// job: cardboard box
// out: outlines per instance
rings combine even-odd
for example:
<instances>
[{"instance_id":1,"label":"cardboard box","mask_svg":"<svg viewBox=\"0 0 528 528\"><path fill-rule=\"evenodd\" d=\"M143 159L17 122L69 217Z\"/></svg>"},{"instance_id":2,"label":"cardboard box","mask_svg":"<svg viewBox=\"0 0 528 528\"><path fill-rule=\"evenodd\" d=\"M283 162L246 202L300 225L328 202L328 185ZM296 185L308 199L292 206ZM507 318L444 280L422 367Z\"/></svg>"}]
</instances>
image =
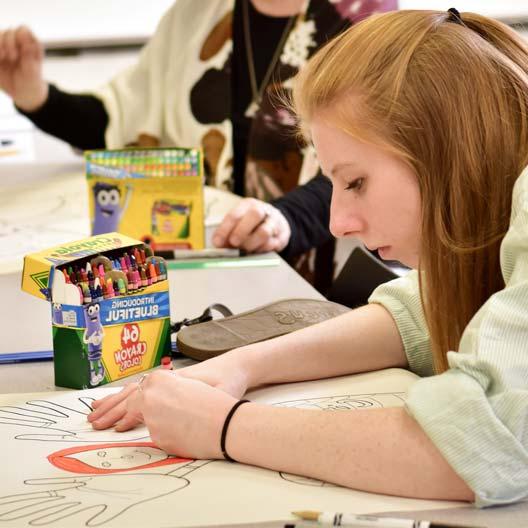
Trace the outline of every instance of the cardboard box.
<instances>
[{"instance_id":1,"label":"cardboard box","mask_svg":"<svg viewBox=\"0 0 528 528\"><path fill-rule=\"evenodd\" d=\"M204 179L202 150L197 148L132 148L116 150L93 150L85 153L92 231L93 235L114 231L118 231L146 242L155 250L170 250L178 248L201 249L205 244L203 187Z\"/></svg>"},{"instance_id":2,"label":"cardboard box","mask_svg":"<svg viewBox=\"0 0 528 528\"><path fill-rule=\"evenodd\" d=\"M169 292L166 267L163 260L153 256L149 248L141 241L113 232L69 243L25 256L21 289L51 303L55 382L58 386L80 389L99 386L151 368L160 364L162 356L171 356Z\"/></svg>"}]
</instances>

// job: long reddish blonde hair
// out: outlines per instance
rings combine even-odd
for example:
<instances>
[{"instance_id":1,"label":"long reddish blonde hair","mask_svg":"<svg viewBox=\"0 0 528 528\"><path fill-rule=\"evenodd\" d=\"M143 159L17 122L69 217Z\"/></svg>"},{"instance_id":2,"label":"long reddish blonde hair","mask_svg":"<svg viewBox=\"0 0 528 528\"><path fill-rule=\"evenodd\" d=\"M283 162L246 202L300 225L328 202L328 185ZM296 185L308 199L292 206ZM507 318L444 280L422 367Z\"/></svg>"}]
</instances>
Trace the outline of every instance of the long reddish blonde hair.
<instances>
[{"instance_id":1,"label":"long reddish blonde hair","mask_svg":"<svg viewBox=\"0 0 528 528\"><path fill-rule=\"evenodd\" d=\"M319 110L330 110L332 124L361 140L372 142L402 157L415 172L421 190L423 219L419 270L421 298L430 334L436 372L447 369L446 352L457 349L463 330L476 312L491 295L504 287L500 266L500 244L509 226L513 184L528 162L528 46L513 30L501 23L472 13L461 13L462 24L451 21L449 13L433 11L399 11L370 17L331 41L312 58L296 79L293 88L293 104L303 132L308 135L310 121Z\"/></svg>"}]
</instances>

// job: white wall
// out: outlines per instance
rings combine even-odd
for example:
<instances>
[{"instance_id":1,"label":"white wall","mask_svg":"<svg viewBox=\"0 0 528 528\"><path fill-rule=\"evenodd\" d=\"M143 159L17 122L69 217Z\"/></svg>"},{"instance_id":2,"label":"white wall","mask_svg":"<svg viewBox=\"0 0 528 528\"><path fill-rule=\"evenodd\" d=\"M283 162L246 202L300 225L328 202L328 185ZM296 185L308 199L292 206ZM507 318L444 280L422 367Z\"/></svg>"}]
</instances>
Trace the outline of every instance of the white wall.
<instances>
[{"instance_id":1,"label":"white wall","mask_svg":"<svg viewBox=\"0 0 528 528\"><path fill-rule=\"evenodd\" d=\"M399 0L399 5L401 9L432 9L445 10L454 7L461 12L466 11L475 12L490 17L509 21L528 20L528 2L524 0L445 0Z\"/></svg>"},{"instance_id":2,"label":"white wall","mask_svg":"<svg viewBox=\"0 0 528 528\"><path fill-rule=\"evenodd\" d=\"M26 24L32 29L47 48L55 48L115 44L137 44L144 43L154 31L162 15L175 0L4 0L0 0L0 28Z\"/></svg>"}]
</instances>

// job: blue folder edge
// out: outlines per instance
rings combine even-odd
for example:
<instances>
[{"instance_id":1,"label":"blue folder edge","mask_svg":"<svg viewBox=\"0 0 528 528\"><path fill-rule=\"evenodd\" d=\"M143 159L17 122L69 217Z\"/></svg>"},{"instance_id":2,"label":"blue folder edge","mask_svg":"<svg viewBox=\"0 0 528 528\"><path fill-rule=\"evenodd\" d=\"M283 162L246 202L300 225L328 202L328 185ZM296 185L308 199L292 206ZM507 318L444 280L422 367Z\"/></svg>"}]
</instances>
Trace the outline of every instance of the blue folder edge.
<instances>
[{"instance_id":1,"label":"blue folder edge","mask_svg":"<svg viewBox=\"0 0 528 528\"><path fill-rule=\"evenodd\" d=\"M41 351L15 352L13 353L0 353L0 364L13 363L34 361L53 360L53 350L43 350Z\"/></svg>"}]
</instances>

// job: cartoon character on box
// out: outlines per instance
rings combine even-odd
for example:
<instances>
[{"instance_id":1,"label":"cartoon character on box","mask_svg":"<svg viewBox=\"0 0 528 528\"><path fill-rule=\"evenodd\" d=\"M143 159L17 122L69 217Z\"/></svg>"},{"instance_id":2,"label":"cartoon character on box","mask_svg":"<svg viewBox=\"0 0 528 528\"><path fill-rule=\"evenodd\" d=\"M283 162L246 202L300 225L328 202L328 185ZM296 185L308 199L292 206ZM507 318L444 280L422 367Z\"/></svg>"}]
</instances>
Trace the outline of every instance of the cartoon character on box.
<instances>
[{"instance_id":1,"label":"cartoon character on box","mask_svg":"<svg viewBox=\"0 0 528 528\"><path fill-rule=\"evenodd\" d=\"M178 238L185 238L189 237L189 229L191 209L191 204L167 201L167 200L155 201L152 207L151 214L152 233L156 235L164 235L175 236Z\"/></svg>"},{"instance_id":2,"label":"cartoon character on box","mask_svg":"<svg viewBox=\"0 0 528 528\"><path fill-rule=\"evenodd\" d=\"M105 370L101 361L102 351L102 343L104 335L104 330L100 320L100 308L98 303L91 303L84 307L85 322L86 326L83 337L83 342L87 344L88 352L88 357L90 364L90 382L91 386L98 386L105 377Z\"/></svg>"},{"instance_id":3,"label":"cartoon character on box","mask_svg":"<svg viewBox=\"0 0 528 528\"><path fill-rule=\"evenodd\" d=\"M54 324L58 325L62 325L63 323L62 305L59 303L52 303L52 320Z\"/></svg>"},{"instance_id":4,"label":"cartoon character on box","mask_svg":"<svg viewBox=\"0 0 528 528\"><path fill-rule=\"evenodd\" d=\"M122 216L127 208L131 192L131 188L127 186L127 193L125 199L125 203L121 207L121 191L119 187L111 184L98 182L93 186L94 200L94 218L92 230L92 234L94 235L117 231Z\"/></svg>"}]
</instances>

